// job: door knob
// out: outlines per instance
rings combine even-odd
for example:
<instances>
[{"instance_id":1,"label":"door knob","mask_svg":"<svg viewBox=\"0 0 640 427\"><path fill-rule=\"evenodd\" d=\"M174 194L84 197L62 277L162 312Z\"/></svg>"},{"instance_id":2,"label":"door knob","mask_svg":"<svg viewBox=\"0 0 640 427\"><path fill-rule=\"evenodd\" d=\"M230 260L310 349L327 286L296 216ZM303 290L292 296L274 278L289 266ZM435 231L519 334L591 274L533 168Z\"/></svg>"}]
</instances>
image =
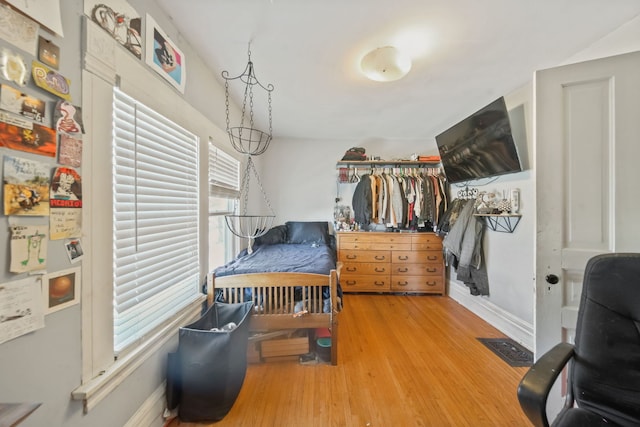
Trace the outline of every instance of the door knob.
<instances>
[{"instance_id":1,"label":"door knob","mask_svg":"<svg viewBox=\"0 0 640 427\"><path fill-rule=\"evenodd\" d=\"M546 282L553 285L558 283L559 281L559 279L557 275L553 274L550 274L546 276Z\"/></svg>"}]
</instances>

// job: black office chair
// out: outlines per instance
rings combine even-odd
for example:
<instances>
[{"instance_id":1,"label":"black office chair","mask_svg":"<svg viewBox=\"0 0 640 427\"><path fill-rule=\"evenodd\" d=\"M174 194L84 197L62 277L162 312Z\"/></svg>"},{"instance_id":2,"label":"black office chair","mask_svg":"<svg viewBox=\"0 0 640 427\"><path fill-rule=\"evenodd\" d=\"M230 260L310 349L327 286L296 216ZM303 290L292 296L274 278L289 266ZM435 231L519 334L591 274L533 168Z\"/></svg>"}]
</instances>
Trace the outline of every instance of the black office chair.
<instances>
[{"instance_id":1,"label":"black office chair","mask_svg":"<svg viewBox=\"0 0 640 427\"><path fill-rule=\"evenodd\" d=\"M564 406L551 426L640 426L640 253L601 254L591 258L586 265L577 322L575 344L560 343L546 353L530 368L521 381L518 388L518 399L523 410L534 426L549 426L546 411L547 396L554 382L568 362L567 394Z\"/></svg>"}]
</instances>

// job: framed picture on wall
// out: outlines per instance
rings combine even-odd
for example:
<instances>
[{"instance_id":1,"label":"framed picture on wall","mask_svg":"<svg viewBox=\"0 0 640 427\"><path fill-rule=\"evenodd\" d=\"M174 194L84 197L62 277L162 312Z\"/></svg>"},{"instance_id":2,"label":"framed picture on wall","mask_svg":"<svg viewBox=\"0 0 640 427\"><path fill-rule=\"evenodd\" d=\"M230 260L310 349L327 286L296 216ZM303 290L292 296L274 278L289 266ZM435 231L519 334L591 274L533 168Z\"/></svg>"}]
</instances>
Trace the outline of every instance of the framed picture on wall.
<instances>
[{"instance_id":1,"label":"framed picture on wall","mask_svg":"<svg viewBox=\"0 0 640 427\"><path fill-rule=\"evenodd\" d=\"M53 313L79 303L80 299L81 281L81 270L79 266L75 268L69 269L45 275L43 279L43 293L45 309L45 314Z\"/></svg>"},{"instance_id":2,"label":"framed picture on wall","mask_svg":"<svg viewBox=\"0 0 640 427\"><path fill-rule=\"evenodd\" d=\"M186 78L186 59L181 51L156 23L148 13L146 16L146 32L145 39L146 51L145 60L148 65L182 93L184 93Z\"/></svg>"}]
</instances>

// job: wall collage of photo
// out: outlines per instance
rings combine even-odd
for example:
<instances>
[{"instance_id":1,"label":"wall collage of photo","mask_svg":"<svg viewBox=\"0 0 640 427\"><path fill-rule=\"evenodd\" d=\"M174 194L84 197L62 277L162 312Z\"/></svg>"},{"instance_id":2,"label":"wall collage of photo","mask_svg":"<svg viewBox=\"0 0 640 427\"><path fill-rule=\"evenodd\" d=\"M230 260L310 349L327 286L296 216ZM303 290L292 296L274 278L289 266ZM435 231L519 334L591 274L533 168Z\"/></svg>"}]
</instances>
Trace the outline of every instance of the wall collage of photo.
<instances>
[{"instance_id":1,"label":"wall collage of photo","mask_svg":"<svg viewBox=\"0 0 640 427\"><path fill-rule=\"evenodd\" d=\"M82 155L84 128L81 106L71 98L72 82L59 71L65 55L55 40L64 37L59 0L36 2L25 0L6 0L0 6L0 73L0 153L2 157L3 189L3 215L7 218L10 247L9 273L16 274L26 273L27 278L0 284L0 343L43 327L45 315L80 303L82 247ZM184 93L186 77L186 61L181 51L147 13L145 20L146 34L142 32L142 17L124 0L84 0L84 11L87 18L101 27L119 44L157 73L179 92ZM49 273L47 262L49 242L62 239L70 267Z\"/></svg>"}]
</instances>

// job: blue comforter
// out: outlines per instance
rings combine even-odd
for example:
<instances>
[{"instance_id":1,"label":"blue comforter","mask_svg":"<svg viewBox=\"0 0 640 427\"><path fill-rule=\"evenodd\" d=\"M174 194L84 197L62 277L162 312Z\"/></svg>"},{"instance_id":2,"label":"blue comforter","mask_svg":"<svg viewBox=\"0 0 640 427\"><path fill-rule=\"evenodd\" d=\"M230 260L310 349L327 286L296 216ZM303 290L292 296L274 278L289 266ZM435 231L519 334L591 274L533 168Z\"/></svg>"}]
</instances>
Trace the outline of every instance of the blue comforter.
<instances>
[{"instance_id":1,"label":"blue comforter","mask_svg":"<svg viewBox=\"0 0 640 427\"><path fill-rule=\"evenodd\" d=\"M336 256L335 251L330 245L306 244L273 244L257 246L250 255L244 251L239 257L223 266L216 268L214 272L216 277L240 274L270 272L295 272L306 273L329 274L331 270L336 268Z\"/></svg>"}]
</instances>

